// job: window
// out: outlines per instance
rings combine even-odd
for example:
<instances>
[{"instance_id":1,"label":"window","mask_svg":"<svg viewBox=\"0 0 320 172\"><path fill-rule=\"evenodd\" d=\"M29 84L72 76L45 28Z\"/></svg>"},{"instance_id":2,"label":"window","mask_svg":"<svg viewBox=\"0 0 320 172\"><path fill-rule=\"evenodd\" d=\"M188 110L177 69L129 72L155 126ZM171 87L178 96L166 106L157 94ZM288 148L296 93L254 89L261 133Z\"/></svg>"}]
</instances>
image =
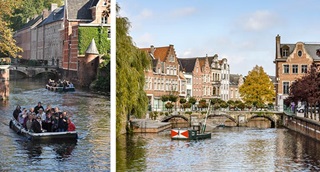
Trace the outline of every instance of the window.
<instances>
[{"instance_id":1,"label":"window","mask_svg":"<svg viewBox=\"0 0 320 172\"><path fill-rule=\"evenodd\" d=\"M307 73L307 65L301 65L301 73Z\"/></svg>"},{"instance_id":2,"label":"window","mask_svg":"<svg viewBox=\"0 0 320 172\"><path fill-rule=\"evenodd\" d=\"M289 65L284 65L284 68L283 73L289 73Z\"/></svg>"},{"instance_id":3,"label":"window","mask_svg":"<svg viewBox=\"0 0 320 172\"><path fill-rule=\"evenodd\" d=\"M298 72L298 65L292 65L292 73L297 74Z\"/></svg>"},{"instance_id":4,"label":"window","mask_svg":"<svg viewBox=\"0 0 320 172\"><path fill-rule=\"evenodd\" d=\"M285 45L286 46L282 47L282 57L287 57L289 54L289 47Z\"/></svg>"},{"instance_id":5,"label":"window","mask_svg":"<svg viewBox=\"0 0 320 172\"><path fill-rule=\"evenodd\" d=\"M191 96L191 89L187 89L187 95L188 97Z\"/></svg>"},{"instance_id":6,"label":"window","mask_svg":"<svg viewBox=\"0 0 320 172\"><path fill-rule=\"evenodd\" d=\"M103 24L107 24L108 19L107 16L103 16L102 18L101 16L101 23Z\"/></svg>"},{"instance_id":7,"label":"window","mask_svg":"<svg viewBox=\"0 0 320 172\"><path fill-rule=\"evenodd\" d=\"M187 78L187 84L191 84L191 78Z\"/></svg>"},{"instance_id":8,"label":"window","mask_svg":"<svg viewBox=\"0 0 320 172\"><path fill-rule=\"evenodd\" d=\"M283 94L289 94L289 82L283 82Z\"/></svg>"},{"instance_id":9,"label":"window","mask_svg":"<svg viewBox=\"0 0 320 172\"><path fill-rule=\"evenodd\" d=\"M302 55L302 51L300 49L298 52L298 56L301 57Z\"/></svg>"}]
</instances>

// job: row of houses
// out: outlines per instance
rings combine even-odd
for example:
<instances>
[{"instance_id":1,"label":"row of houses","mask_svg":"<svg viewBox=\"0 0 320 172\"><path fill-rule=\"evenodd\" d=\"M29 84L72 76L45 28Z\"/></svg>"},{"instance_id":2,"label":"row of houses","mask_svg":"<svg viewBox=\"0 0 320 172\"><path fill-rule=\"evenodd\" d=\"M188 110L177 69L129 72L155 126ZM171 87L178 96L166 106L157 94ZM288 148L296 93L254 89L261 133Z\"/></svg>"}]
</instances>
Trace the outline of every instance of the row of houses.
<instances>
[{"instance_id":1,"label":"row of houses","mask_svg":"<svg viewBox=\"0 0 320 172\"><path fill-rule=\"evenodd\" d=\"M173 45L168 45L170 46L158 47L151 46L148 48L142 48L140 49L148 53L152 61L151 68L145 71L145 90L149 99L149 103L153 111L154 110L164 110L164 103L161 99L161 96L171 94L184 98L194 97L198 101L202 99L208 100L212 98L219 98L226 101L231 100L240 100L239 90L239 86L243 84L243 79L242 75L230 74L230 67L226 58L219 59L217 54L210 56L186 58L178 58Z\"/></svg>"},{"instance_id":2,"label":"row of houses","mask_svg":"<svg viewBox=\"0 0 320 172\"><path fill-rule=\"evenodd\" d=\"M29 60L35 60L45 62L46 65L56 66L62 70L64 76L68 78L79 78L78 73L82 64L88 62L96 71L100 59L95 59L93 62L83 58L86 56L86 51L79 48L79 47L83 47L87 48L91 46L92 40L94 38L94 44L99 47L100 42L106 41L102 38L106 37L110 38L110 0L64 0L64 5L59 7L55 4L52 4L50 11L45 9L42 14L31 19L25 24L23 28L15 32L14 37L18 46L24 50L19 55L22 59ZM91 28L98 33L95 34L89 33L93 36L85 36L86 33L79 33L84 28ZM108 52L95 47L95 49L98 49L102 52L93 52L97 55L107 54Z\"/></svg>"},{"instance_id":3,"label":"row of houses","mask_svg":"<svg viewBox=\"0 0 320 172\"><path fill-rule=\"evenodd\" d=\"M153 110L161 110L164 108L161 99L162 95L176 94L181 98L186 98L193 97L198 100L203 99L219 98L226 101L231 100L241 100L239 92L239 87L244 83L244 76L236 74L230 74L230 67L226 58L219 59L217 54L211 56L184 58L178 58L173 45L162 47L141 48L141 50L146 51L152 59L152 68L145 71L146 81L145 90L149 99L149 102ZM320 43L296 42L298 43L281 43L281 37L277 34L275 42L275 59L273 62L275 65L275 76L269 76L275 87L275 104L281 111L283 107L283 100L289 96L291 84L307 73L312 63L320 64Z\"/></svg>"}]
</instances>

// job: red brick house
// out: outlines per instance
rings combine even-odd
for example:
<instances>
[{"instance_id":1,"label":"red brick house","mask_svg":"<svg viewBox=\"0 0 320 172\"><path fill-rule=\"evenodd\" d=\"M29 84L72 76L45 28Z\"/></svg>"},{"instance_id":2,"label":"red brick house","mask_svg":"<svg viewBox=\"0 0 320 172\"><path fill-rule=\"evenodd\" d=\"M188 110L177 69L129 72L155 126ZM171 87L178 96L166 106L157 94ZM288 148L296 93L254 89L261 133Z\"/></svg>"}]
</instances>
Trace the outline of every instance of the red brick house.
<instances>
[{"instance_id":1,"label":"red brick house","mask_svg":"<svg viewBox=\"0 0 320 172\"><path fill-rule=\"evenodd\" d=\"M145 71L145 81L146 79L145 90L147 95L149 99L152 110L164 110L164 102L161 101L161 96L166 95L173 94L180 97L186 97L186 80L183 75L179 69L180 68L175 50L173 44L165 47L156 47L152 46L149 48L141 48L141 50L146 51L150 56L152 62L150 69Z\"/></svg>"},{"instance_id":2,"label":"red brick house","mask_svg":"<svg viewBox=\"0 0 320 172\"><path fill-rule=\"evenodd\" d=\"M104 15L110 6L110 0L65 0L64 34L63 43L63 50L62 69L66 72L65 75L69 78L78 78L77 73L79 66L80 61L78 59L79 56L83 56L85 54L79 54L78 43L79 39L78 34L79 27L105 27L110 28L110 18L108 15ZM108 53L106 52L98 52L101 54Z\"/></svg>"},{"instance_id":3,"label":"red brick house","mask_svg":"<svg viewBox=\"0 0 320 172\"><path fill-rule=\"evenodd\" d=\"M318 54L317 56L317 51L320 47L320 43L307 43L301 42L285 44L281 43L280 37L278 34L276 37L276 49L275 62L274 60L275 66L275 71L276 77L275 75L276 87L276 105L282 110L283 105L283 101L289 94L289 90L290 86L296 79L301 77L306 74L309 68L313 62L320 64L320 58Z\"/></svg>"}]
</instances>

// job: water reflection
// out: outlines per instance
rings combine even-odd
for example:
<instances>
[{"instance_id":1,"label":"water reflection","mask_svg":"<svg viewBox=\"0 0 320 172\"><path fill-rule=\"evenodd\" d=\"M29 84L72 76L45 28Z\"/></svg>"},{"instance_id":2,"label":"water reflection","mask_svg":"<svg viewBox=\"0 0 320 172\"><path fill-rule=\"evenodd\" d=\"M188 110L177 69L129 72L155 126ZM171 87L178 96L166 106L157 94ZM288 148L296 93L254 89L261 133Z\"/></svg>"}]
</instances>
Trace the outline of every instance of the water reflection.
<instances>
[{"instance_id":1,"label":"water reflection","mask_svg":"<svg viewBox=\"0 0 320 172\"><path fill-rule=\"evenodd\" d=\"M193 171L196 169L198 171L320 171L320 142L295 132L286 129L276 128L261 129L255 128L229 127L213 129L212 139L197 141L172 141L168 132L164 132L157 134L138 134L119 137L117 141L117 171Z\"/></svg>"}]
</instances>

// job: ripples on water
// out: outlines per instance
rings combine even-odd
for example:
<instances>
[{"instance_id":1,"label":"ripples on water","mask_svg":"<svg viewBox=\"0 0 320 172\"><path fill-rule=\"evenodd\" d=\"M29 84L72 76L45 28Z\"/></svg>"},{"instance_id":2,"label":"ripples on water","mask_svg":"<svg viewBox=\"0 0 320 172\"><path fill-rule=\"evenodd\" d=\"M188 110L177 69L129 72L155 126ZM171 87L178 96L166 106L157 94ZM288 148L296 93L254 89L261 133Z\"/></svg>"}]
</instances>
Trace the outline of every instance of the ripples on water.
<instances>
[{"instance_id":1,"label":"ripples on water","mask_svg":"<svg viewBox=\"0 0 320 172\"><path fill-rule=\"evenodd\" d=\"M8 101L0 103L0 171L110 171L110 165L110 105L109 98L99 95L90 93L86 91L78 90L72 93L58 93L47 91L44 87L44 82L32 80L23 80L10 83L10 95ZM29 108L36 106L38 101L43 102L43 107L50 103L53 107L57 106L61 109L71 113L73 122L75 123L79 137L77 143L70 143L66 142L58 143L39 143L31 142L20 136L10 129L8 125L16 105L19 104L23 107Z\"/></svg>"},{"instance_id":2,"label":"ripples on water","mask_svg":"<svg viewBox=\"0 0 320 172\"><path fill-rule=\"evenodd\" d=\"M169 131L156 134L136 134L132 137L124 138L120 141L117 141L117 171L211 171L320 171L320 157L318 153L320 152L320 146L319 142L296 133L283 129L269 129L237 128L239 127L229 128L214 129L211 139L196 141L171 141ZM127 140L125 145L122 140Z\"/></svg>"}]
</instances>

